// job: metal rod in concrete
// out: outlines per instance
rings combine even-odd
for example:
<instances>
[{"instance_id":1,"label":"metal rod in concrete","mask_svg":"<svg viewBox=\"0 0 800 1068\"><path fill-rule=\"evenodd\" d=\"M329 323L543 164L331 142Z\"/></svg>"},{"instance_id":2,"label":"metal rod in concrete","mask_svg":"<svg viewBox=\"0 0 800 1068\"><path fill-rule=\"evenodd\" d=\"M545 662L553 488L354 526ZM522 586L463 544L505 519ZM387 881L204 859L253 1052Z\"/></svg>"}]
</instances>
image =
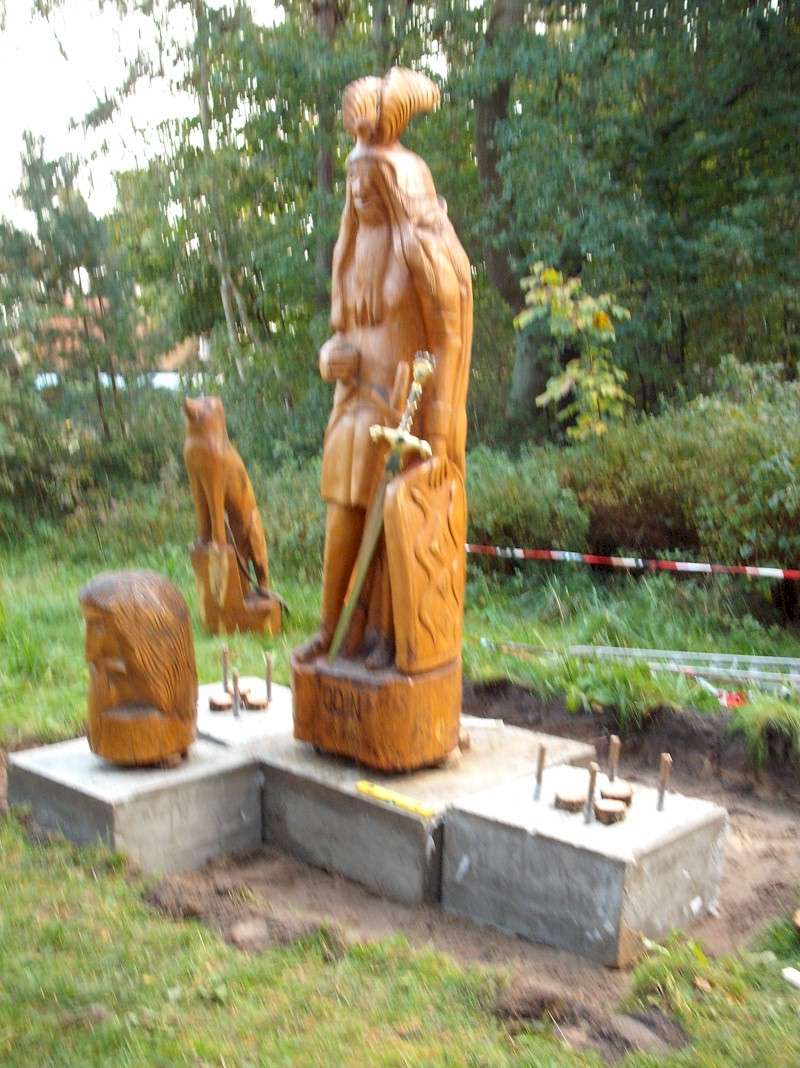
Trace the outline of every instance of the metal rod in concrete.
<instances>
[{"instance_id":1,"label":"metal rod in concrete","mask_svg":"<svg viewBox=\"0 0 800 1068\"><path fill-rule=\"evenodd\" d=\"M609 754L608 752L609 768L608 777L610 782L614 782L616 778L618 769L621 747L621 741L618 735L611 735L609 741Z\"/></svg>"},{"instance_id":2,"label":"metal rod in concrete","mask_svg":"<svg viewBox=\"0 0 800 1068\"><path fill-rule=\"evenodd\" d=\"M670 753L662 753L660 759L659 780L657 810L663 812L665 795L671 776L673 762Z\"/></svg>"},{"instance_id":3,"label":"metal rod in concrete","mask_svg":"<svg viewBox=\"0 0 800 1068\"><path fill-rule=\"evenodd\" d=\"M227 645L223 645L221 654L222 664L222 681L224 690L228 692L229 676L229 651Z\"/></svg>"},{"instance_id":4,"label":"metal rod in concrete","mask_svg":"<svg viewBox=\"0 0 800 1068\"><path fill-rule=\"evenodd\" d=\"M546 757L546 745L540 744L538 752L536 772L536 780L534 792L534 801L539 801L541 797L542 783Z\"/></svg>"},{"instance_id":5,"label":"metal rod in concrete","mask_svg":"<svg viewBox=\"0 0 800 1068\"><path fill-rule=\"evenodd\" d=\"M266 693L267 707L270 703L272 698L273 665L273 652L265 651L264 655L265 663L265 677Z\"/></svg>"},{"instance_id":6,"label":"metal rod in concrete","mask_svg":"<svg viewBox=\"0 0 800 1068\"><path fill-rule=\"evenodd\" d=\"M239 684L239 673L237 669L233 669L232 673L233 693L233 714L236 718L240 716L241 708L241 700Z\"/></svg>"},{"instance_id":7,"label":"metal rod in concrete","mask_svg":"<svg viewBox=\"0 0 800 1068\"><path fill-rule=\"evenodd\" d=\"M594 761L589 764L589 784L586 805L584 811L584 819L586 823L592 822L594 815L593 810L597 776L600 769L598 764Z\"/></svg>"}]
</instances>

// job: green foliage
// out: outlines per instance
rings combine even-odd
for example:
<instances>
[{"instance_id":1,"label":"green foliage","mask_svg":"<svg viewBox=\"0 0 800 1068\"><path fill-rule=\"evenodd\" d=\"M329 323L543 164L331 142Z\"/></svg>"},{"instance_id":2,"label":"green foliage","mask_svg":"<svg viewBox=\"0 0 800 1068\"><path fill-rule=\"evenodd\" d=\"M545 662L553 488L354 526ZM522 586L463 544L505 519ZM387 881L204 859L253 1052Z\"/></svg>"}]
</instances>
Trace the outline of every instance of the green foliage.
<instances>
[{"instance_id":1,"label":"green foliage","mask_svg":"<svg viewBox=\"0 0 800 1068\"><path fill-rule=\"evenodd\" d=\"M725 365L730 385L726 391L666 409L661 415L643 417L630 425L610 429L600 447L578 446L562 454L561 477L591 516L589 542L600 550L622 547L645 551L669 549L699 551L720 562L789 565L800 556L800 386L767 374L767 386L729 360Z\"/></svg>"},{"instance_id":2,"label":"green foliage","mask_svg":"<svg viewBox=\"0 0 800 1068\"><path fill-rule=\"evenodd\" d=\"M87 389L66 384L46 391L38 390L28 376L11 378L0 371L0 404L4 417L0 427L0 541L11 541L30 533L37 523L73 518L72 524L104 518L114 499L122 500L136 494L136 487L157 485L163 466L179 451L182 438L180 407L176 397L150 388L137 389L132 381L125 403L132 419L128 437L104 441L92 421L86 421L86 408L91 402Z\"/></svg>"},{"instance_id":3,"label":"green foliage","mask_svg":"<svg viewBox=\"0 0 800 1068\"><path fill-rule=\"evenodd\" d=\"M577 502L574 492L559 485L556 450L548 449L525 453L516 460L506 454L482 446L470 451L467 468L469 509L469 536L471 541L481 543L546 546L557 545L577 550L584 549L589 518Z\"/></svg>"},{"instance_id":4,"label":"green foliage","mask_svg":"<svg viewBox=\"0 0 800 1068\"><path fill-rule=\"evenodd\" d=\"M606 293L593 297L583 293L580 277L565 278L560 272L537 261L533 266L533 274L521 281L526 293L526 307L515 319L515 327L520 331L536 320L544 320L556 346L555 363L560 364L565 353L577 349L579 356L568 360L564 369L549 379L545 391L536 398L537 405L558 404L571 395L573 399L557 413L561 422L575 417L575 424L567 428L567 437L577 441L606 434L609 422L621 420L633 398L622 388L628 374L611 362L611 346L616 340L614 320L622 321L630 318L630 312L616 303L613 295Z\"/></svg>"},{"instance_id":5,"label":"green foliage","mask_svg":"<svg viewBox=\"0 0 800 1068\"><path fill-rule=\"evenodd\" d=\"M733 733L742 735L746 742L751 761L755 767L764 767L770 754L776 756L779 761L791 760L800 765L800 707L796 701L785 700L769 695L758 695L746 704L735 709L731 723Z\"/></svg>"}]
</instances>

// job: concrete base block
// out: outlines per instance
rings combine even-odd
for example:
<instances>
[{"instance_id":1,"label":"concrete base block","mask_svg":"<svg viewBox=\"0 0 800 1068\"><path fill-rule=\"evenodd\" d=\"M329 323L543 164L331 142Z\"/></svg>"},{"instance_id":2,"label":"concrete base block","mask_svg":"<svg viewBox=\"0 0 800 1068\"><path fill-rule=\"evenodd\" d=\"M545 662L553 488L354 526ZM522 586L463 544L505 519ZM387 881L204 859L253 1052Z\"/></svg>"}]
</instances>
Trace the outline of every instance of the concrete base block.
<instances>
[{"instance_id":1,"label":"concrete base block","mask_svg":"<svg viewBox=\"0 0 800 1068\"><path fill-rule=\"evenodd\" d=\"M554 791L586 788L588 772L565 766L545 771L541 801L533 802L534 779L527 776L459 801L448 810L444 840L442 902L447 910L613 966L625 965L641 952L643 937L659 939L675 928L685 928L716 904L723 864L727 814L721 807L705 801L668 793L663 812L657 812L657 790L636 785L632 805L624 822L608 826L553 808Z\"/></svg>"},{"instance_id":2,"label":"concrete base block","mask_svg":"<svg viewBox=\"0 0 800 1068\"><path fill-rule=\"evenodd\" d=\"M264 771L263 816L264 837L310 863L358 881L383 896L410 904L437 901L440 895L443 820L447 805L489 787L526 774L535 764L540 743L545 742L550 763L572 762L587 763L595 755L592 745L537 734L492 721L463 716L462 727L471 736L471 746L456 763L408 774L380 774L320 753L290 736L275 735L250 750L260 762ZM390 801L375 797L375 786L391 792Z\"/></svg>"},{"instance_id":3,"label":"concrete base block","mask_svg":"<svg viewBox=\"0 0 800 1068\"><path fill-rule=\"evenodd\" d=\"M78 845L100 841L123 852L144 871L165 872L198 868L213 857L257 847L261 842L261 772L249 754L202 741L193 744L187 759L176 769L119 768L92 754L84 737L66 742L9 754L8 769L8 797L11 804L27 804L39 826L58 831Z\"/></svg>"},{"instance_id":4,"label":"concrete base block","mask_svg":"<svg viewBox=\"0 0 800 1068\"><path fill-rule=\"evenodd\" d=\"M209 692L219 689L221 685L200 685L198 695L198 708L197 731L198 737L215 742L226 747L251 748L276 735L291 735L293 727L292 694L290 687L273 684L271 702L268 709L256 711L243 710L238 718L231 712L214 712L209 709ZM243 684L248 680L242 679Z\"/></svg>"}]
</instances>

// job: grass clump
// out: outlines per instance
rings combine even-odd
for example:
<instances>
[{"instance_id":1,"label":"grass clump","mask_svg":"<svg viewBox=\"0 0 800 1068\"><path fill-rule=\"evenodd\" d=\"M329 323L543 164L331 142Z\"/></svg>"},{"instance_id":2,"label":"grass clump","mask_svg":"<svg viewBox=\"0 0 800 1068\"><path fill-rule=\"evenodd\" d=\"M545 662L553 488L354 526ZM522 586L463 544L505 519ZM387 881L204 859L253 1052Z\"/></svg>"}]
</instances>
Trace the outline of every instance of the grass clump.
<instances>
[{"instance_id":1,"label":"grass clump","mask_svg":"<svg viewBox=\"0 0 800 1068\"><path fill-rule=\"evenodd\" d=\"M755 767L763 767L771 753L781 760L791 760L800 765L800 705L795 701L784 700L769 694L753 695L749 702L735 710L731 723L731 729L733 733L743 736L751 760Z\"/></svg>"}]
</instances>

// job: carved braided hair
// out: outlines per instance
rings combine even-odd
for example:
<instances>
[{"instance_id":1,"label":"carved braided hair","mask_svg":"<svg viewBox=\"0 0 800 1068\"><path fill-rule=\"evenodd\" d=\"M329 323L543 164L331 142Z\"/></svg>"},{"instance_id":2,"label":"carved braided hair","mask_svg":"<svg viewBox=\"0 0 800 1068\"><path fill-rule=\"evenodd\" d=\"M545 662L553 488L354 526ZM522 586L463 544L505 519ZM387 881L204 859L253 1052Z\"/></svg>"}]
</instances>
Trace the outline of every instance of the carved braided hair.
<instances>
[{"instance_id":1,"label":"carved braided hair","mask_svg":"<svg viewBox=\"0 0 800 1068\"><path fill-rule=\"evenodd\" d=\"M374 146L390 146L398 141L413 115L434 110L440 102L440 90L425 74L394 66L384 78L369 76L353 81L344 92L342 109L345 129L354 137Z\"/></svg>"}]
</instances>

